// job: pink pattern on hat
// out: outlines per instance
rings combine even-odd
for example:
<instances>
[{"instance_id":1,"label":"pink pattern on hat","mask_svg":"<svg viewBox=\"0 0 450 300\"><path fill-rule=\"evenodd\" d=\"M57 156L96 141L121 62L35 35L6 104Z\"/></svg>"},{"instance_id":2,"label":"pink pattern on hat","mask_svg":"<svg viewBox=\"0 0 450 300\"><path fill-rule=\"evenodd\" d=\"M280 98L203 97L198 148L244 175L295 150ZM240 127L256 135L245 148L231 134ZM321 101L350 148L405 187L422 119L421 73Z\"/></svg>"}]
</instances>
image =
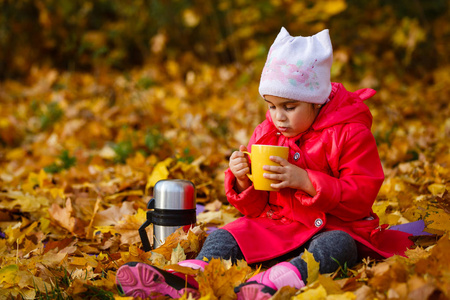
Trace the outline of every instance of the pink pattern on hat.
<instances>
[{"instance_id":1,"label":"pink pattern on hat","mask_svg":"<svg viewBox=\"0 0 450 300\"><path fill-rule=\"evenodd\" d=\"M320 84L318 80L317 81L318 77L314 69L314 65L317 61L317 59L308 66L303 66L303 61L299 60L296 64L289 64L284 60L279 60L276 58L271 58L267 63L263 70L261 78L261 82L268 80L277 80L284 84L288 83L295 87L300 86L302 83L304 87L308 88L312 91L315 89L319 89Z\"/></svg>"}]
</instances>

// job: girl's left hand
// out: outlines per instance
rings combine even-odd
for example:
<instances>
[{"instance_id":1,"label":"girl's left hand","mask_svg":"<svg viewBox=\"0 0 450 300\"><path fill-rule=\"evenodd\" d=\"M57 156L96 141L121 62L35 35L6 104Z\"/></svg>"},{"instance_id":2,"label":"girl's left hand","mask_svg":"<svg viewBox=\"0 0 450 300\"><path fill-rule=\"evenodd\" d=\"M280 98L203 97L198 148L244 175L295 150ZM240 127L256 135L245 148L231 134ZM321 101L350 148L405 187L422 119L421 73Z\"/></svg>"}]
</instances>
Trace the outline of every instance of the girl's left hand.
<instances>
[{"instance_id":1,"label":"girl's left hand","mask_svg":"<svg viewBox=\"0 0 450 300\"><path fill-rule=\"evenodd\" d=\"M272 183L271 187L275 189L289 188L293 188L302 190L306 192L312 196L316 195L316 191L312 184L306 171L299 167L288 162L287 160L277 156L271 156L270 159L274 162L278 163L281 166L271 166L267 165L263 166L264 170L272 172L274 174L268 173L264 173L264 178L279 181L278 183Z\"/></svg>"}]
</instances>

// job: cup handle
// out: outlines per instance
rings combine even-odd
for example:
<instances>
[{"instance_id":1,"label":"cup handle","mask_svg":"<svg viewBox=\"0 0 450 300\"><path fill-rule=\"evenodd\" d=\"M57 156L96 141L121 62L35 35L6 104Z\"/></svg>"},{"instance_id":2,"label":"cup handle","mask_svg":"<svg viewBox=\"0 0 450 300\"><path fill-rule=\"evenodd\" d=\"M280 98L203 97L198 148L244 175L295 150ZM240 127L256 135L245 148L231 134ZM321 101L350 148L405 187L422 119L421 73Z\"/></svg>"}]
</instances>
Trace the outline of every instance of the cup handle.
<instances>
[{"instance_id":1,"label":"cup handle","mask_svg":"<svg viewBox=\"0 0 450 300\"><path fill-rule=\"evenodd\" d=\"M249 179L253 182L253 178L252 174L246 174ZM242 151L243 153L248 155L250 158L251 160L251 153L246 151Z\"/></svg>"}]
</instances>

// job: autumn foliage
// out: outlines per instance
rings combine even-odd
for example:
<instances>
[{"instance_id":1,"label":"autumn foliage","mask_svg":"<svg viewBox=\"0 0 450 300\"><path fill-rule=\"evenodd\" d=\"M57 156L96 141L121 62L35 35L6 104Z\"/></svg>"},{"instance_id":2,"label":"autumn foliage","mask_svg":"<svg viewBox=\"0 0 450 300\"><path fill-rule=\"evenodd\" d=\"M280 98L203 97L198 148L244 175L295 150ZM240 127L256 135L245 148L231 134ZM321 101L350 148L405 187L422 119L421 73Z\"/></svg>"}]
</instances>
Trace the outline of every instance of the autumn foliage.
<instances>
[{"instance_id":1,"label":"autumn foliage","mask_svg":"<svg viewBox=\"0 0 450 300\"><path fill-rule=\"evenodd\" d=\"M0 299L123 299L115 284L116 269L126 262L141 261L163 268L177 268L177 261L195 257L201 248L209 228L218 227L237 218L240 214L227 204L223 189L223 173L233 150L246 143L256 125L263 120L266 108L258 93L258 80L270 45L281 27L285 26L293 35L308 35L329 27L334 48L333 81L342 82L350 90L367 87L377 90L378 94L367 102L374 117L373 132L376 138L386 177L373 209L385 224L395 225L424 220L426 235L414 237L416 248L407 251L407 257L394 257L381 261L367 258L351 270L344 266L332 274L318 274L318 267L312 256L305 252L309 275L306 287L299 291L286 286L272 299L450 299L450 142L450 60L450 14L448 1L369 1L341 0L301 1L279 0L162 1L0 0ZM158 179L179 178L190 180L196 185L198 204L205 204L205 211L198 216L198 225L189 232L177 231L159 248L151 252L143 252L137 229L146 220L146 206ZM185 269L176 270L195 276L203 299L235 299L233 288L260 270L260 266L248 266L243 260L236 265L215 259L204 272Z\"/></svg>"}]
</instances>

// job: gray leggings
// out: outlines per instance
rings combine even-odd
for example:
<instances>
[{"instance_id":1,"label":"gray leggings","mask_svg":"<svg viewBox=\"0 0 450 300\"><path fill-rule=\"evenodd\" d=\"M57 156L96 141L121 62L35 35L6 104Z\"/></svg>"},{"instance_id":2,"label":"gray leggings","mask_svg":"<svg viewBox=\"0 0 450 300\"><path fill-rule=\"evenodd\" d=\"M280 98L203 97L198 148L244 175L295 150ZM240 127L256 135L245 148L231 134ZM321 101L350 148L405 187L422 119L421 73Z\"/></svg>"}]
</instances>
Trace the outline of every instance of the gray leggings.
<instances>
[{"instance_id":1,"label":"gray leggings","mask_svg":"<svg viewBox=\"0 0 450 300\"><path fill-rule=\"evenodd\" d=\"M358 255L356 243L350 235L342 231L327 231L316 234L306 243L299 248L276 259L278 261L283 261L295 257L289 262L297 267L301 274L303 281L308 277L306 263L301 257L305 249L312 253L316 261L320 262L320 266L319 271L321 274L334 272L338 269L339 265L344 266L345 262L349 268L356 264ZM234 263L237 260L244 259L242 252L233 236L227 231L223 229L218 229L210 234L207 238L197 258L202 260L204 256L209 259L216 258L231 259Z\"/></svg>"}]
</instances>

